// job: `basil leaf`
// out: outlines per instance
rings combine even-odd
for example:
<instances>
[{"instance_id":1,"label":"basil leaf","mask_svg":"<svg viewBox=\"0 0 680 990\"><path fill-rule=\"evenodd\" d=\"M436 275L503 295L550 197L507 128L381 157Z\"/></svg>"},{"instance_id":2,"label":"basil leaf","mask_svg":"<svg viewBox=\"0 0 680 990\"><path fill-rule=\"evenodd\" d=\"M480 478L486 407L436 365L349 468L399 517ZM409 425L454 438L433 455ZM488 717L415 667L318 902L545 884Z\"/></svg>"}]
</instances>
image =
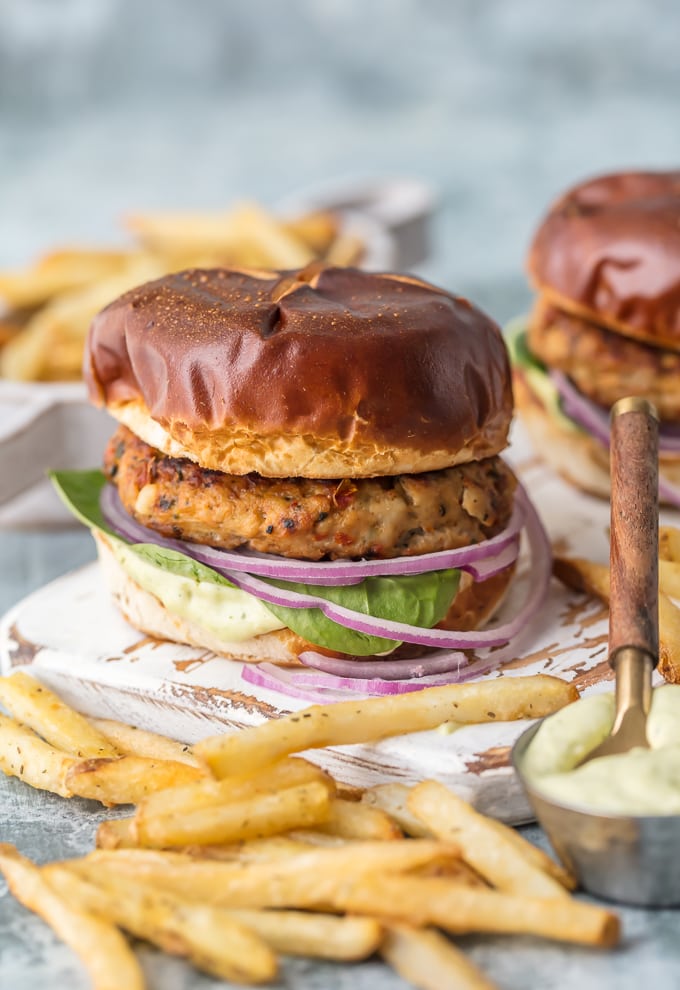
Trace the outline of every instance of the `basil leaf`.
<instances>
[{"instance_id":1,"label":"basil leaf","mask_svg":"<svg viewBox=\"0 0 680 990\"><path fill-rule=\"evenodd\" d=\"M310 585L261 578L265 582L283 589L320 597L362 614L389 620L394 620L429 629L445 616L458 590L460 571L448 569L416 575L370 577L357 585L333 587ZM197 581L204 581L233 586L226 578L211 568L177 551L150 544L131 544L110 529L102 516L99 500L102 489L107 482L101 471L56 471L49 474L61 498L79 520L89 527L101 530L110 537L126 544L138 555L161 570ZM350 630L326 617L319 608L294 608L263 602L267 609L289 628L303 638L322 647L347 654L364 656L391 651L399 644L394 640Z\"/></svg>"}]
</instances>

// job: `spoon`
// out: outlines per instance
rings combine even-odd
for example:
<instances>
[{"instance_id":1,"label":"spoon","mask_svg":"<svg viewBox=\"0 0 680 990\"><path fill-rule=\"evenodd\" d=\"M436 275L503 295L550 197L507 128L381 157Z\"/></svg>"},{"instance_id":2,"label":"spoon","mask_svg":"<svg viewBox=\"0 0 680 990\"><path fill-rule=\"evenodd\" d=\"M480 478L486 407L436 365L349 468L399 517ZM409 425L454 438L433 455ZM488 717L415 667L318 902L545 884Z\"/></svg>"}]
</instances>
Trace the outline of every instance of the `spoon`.
<instances>
[{"instance_id":1,"label":"spoon","mask_svg":"<svg viewBox=\"0 0 680 990\"><path fill-rule=\"evenodd\" d=\"M611 489L609 663L615 673L615 718L610 735L581 761L581 765L593 759L626 752L635 747L649 748L646 726L652 695L652 673L658 662L658 417L653 405L643 398L629 397L620 400L612 407L610 459Z\"/></svg>"},{"instance_id":2,"label":"spoon","mask_svg":"<svg viewBox=\"0 0 680 990\"><path fill-rule=\"evenodd\" d=\"M611 451L611 547L609 661L616 673L616 713L611 735L586 758L626 751L633 746L647 747L646 722L651 700L651 676L658 655L658 523L657 464L658 425L654 408L643 399L625 398L612 408ZM523 772L524 759L541 723L537 723L524 732L513 747L513 762L531 805L560 859L590 893L616 901L643 906L672 906L680 904L680 815L607 814L549 799Z\"/></svg>"}]
</instances>

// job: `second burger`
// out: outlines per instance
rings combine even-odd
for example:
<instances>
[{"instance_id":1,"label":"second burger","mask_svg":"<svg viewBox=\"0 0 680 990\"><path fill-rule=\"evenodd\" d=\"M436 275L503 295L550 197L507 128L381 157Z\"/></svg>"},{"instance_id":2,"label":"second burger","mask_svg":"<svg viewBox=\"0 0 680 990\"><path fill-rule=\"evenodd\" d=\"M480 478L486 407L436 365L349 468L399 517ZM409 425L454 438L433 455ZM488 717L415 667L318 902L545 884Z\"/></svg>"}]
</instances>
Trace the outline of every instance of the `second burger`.
<instances>
[{"instance_id":1,"label":"second burger","mask_svg":"<svg viewBox=\"0 0 680 990\"><path fill-rule=\"evenodd\" d=\"M536 233L528 257L529 276L539 294L526 329L514 337L515 387L517 406L538 451L568 480L593 494L609 496L609 408L619 399L630 394L650 399L660 415L660 496L663 501L680 506L680 171L666 172L624 172L593 179L571 189L552 206Z\"/></svg>"}]
</instances>

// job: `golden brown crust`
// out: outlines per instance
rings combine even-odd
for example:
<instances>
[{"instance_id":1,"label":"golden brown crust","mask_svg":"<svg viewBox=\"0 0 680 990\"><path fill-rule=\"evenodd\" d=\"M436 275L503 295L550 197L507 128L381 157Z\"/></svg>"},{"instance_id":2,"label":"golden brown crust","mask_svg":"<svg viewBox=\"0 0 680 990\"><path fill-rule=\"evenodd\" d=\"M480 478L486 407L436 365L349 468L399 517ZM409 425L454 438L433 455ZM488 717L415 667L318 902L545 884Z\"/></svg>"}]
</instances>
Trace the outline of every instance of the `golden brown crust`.
<instances>
[{"instance_id":1,"label":"golden brown crust","mask_svg":"<svg viewBox=\"0 0 680 990\"><path fill-rule=\"evenodd\" d=\"M435 470L496 454L505 446L512 409L511 383L505 348L496 325L468 302L412 277L316 266L296 273L258 273L219 270L179 272L123 295L94 319L84 366L92 398L153 445L174 456L188 456L205 467L239 475L254 471L265 476L353 477Z\"/></svg>"},{"instance_id":2,"label":"golden brown crust","mask_svg":"<svg viewBox=\"0 0 680 990\"><path fill-rule=\"evenodd\" d=\"M619 332L662 347L680 350L680 171L619 173L590 180L571 189L552 206L535 235L528 257L528 270L533 283L551 302L568 312L583 316Z\"/></svg>"},{"instance_id":3,"label":"golden brown crust","mask_svg":"<svg viewBox=\"0 0 680 990\"><path fill-rule=\"evenodd\" d=\"M572 379L580 392L602 406L609 407L619 399L629 395L643 396L653 402L662 420L676 422L680 420L680 352L651 346L602 327L583 318L568 314L552 305L543 297L539 297L532 312L528 332L528 342L531 352L549 368L561 371Z\"/></svg>"},{"instance_id":4,"label":"golden brown crust","mask_svg":"<svg viewBox=\"0 0 680 990\"><path fill-rule=\"evenodd\" d=\"M609 499L610 490L609 469L609 453L594 437L579 429L569 429L548 410L530 387L521 371L514 370L514 386L516 410L529 434L533 447L540 457L568 482L588 493ZM680 486L680 457L671 455L661 455L659 463L660 475L676 486Z\"/></svg>"}]
</instances>

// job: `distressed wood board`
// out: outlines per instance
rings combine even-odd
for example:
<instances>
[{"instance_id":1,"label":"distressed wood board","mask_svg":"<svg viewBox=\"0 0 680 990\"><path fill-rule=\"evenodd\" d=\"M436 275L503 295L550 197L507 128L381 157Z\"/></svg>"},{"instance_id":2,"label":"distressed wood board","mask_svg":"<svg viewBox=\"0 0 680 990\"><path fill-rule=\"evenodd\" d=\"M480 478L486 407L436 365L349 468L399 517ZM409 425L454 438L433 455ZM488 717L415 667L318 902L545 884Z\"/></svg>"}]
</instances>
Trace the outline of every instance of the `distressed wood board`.
<instances>
[{"instance_id":1,"label":"distressed wood board","mask_svg":"<svg viewBox=\"0 0 680 990\"><path fill-rule=\"evenodd\" d=\"M0 663L4 671L30 664L32 672L80 710L95 716L117 718L191 743L213 733L249 726L306 704L242 681L240 663L200 650L141 637L116 612L94 564L52 582L15 606L0 622ZM391 780L413 782L432 775L450 785L485 813L516 825L533 817L509 761L509 749L528 722L471 725L446 734L439 730L407 735L374 743L316 751L309 755L349 784L359 786ZM486 677L507 677L544 672L563 676L586 692L611 689L612 675L607 663L607 612L599 603L567 590L554 580L544 609L518 645L518 659ZM574 491L532 455L520 430L516 428L508 455L540 511L557 552L607 561L609 505ZM525 560L498 619L508 614L525 593L532 574Z\"/></svg>"}]
</instances>

